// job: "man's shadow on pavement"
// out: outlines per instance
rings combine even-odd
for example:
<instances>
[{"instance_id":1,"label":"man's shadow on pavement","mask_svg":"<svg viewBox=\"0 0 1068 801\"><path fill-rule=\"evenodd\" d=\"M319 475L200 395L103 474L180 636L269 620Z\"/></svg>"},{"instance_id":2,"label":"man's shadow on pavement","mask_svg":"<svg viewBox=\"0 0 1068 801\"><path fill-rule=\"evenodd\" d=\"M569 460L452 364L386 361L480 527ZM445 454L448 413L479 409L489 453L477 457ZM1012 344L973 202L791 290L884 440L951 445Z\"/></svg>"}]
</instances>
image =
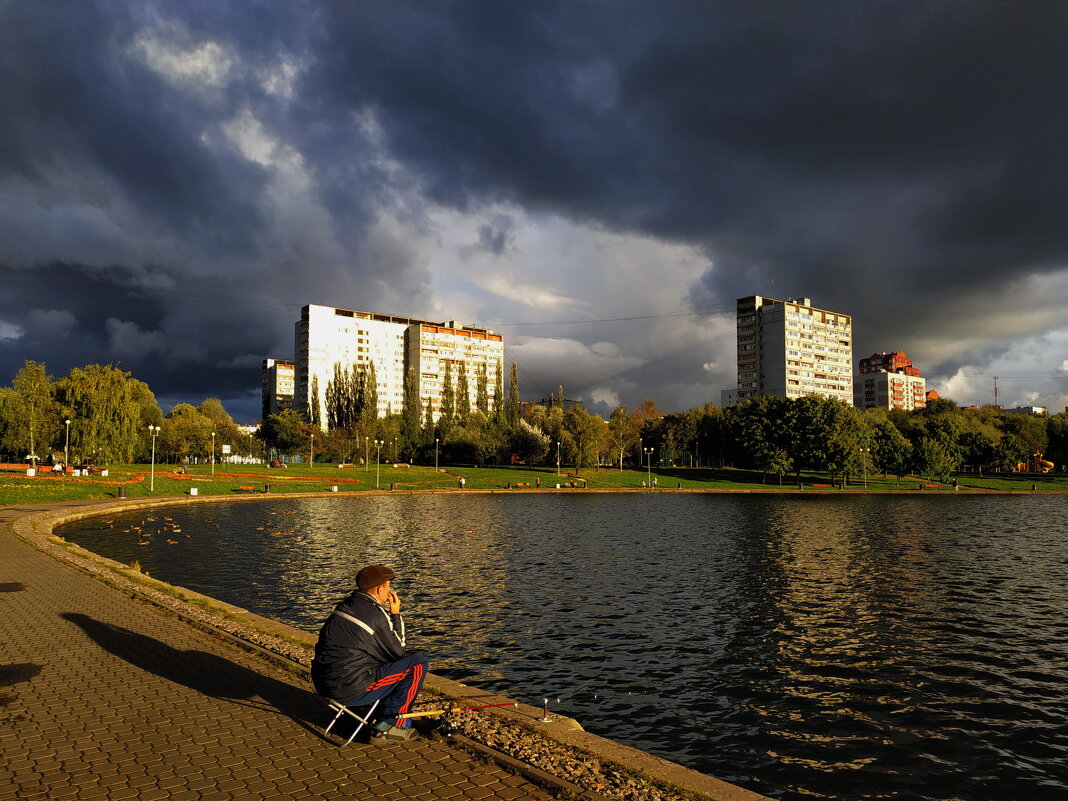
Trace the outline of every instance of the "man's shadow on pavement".
<instances>
[{"instance_id":1,"label":"man's shadow on pavement","mask_svg":"<svg viewBox=\"0 0 1068 801\"><path fill-rule=\"evenodd\" d=\"M269 711L264 705L251 700L259 697L268 705L324 740L321 726L333 714L317 696L208 652L193 650L179 650L157 639L117 626L99 621L85 614L66 612L59 616L77 625L102 648L139 668L213 698Z\"/></svg>"}]
</instances>

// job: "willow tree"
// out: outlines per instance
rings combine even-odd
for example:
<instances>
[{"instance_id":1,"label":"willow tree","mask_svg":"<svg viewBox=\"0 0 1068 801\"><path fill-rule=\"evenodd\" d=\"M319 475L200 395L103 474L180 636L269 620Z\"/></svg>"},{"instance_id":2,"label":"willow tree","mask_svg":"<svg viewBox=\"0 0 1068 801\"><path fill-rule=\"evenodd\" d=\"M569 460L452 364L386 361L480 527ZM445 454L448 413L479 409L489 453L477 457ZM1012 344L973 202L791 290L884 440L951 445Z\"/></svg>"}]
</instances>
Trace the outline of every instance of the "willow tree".
<instances>
[{"instance_id":1,"label":"willow tree","mask_svg":"<svg viewBox=\"0 0 1068 801\"><path fill-rule=\"evenodd\" d=\"M45 370L45 365L27 359L14 378L11 387L13 394L7 406L6 447L15 451L27 446L30 459L35 466L41 455L37 453L38 446L47 451L51 446L51 436L57 427L58 417L52 380Z\"/></svg>"},{"instance_id":2,"label":"willow tree","mask_svg":"<svg viewBox=\"0 0 1068 801\"><path fill-rule=\"evenodd\" d=\"M83 461L107 464L114 462L129 463L141 441L142 399L143 394L129 373L110 365L91 364L81 368L75 368L58 384L60 400L67 410L72 421L70 436L72 453L78 453Z\"/></svg>"}]
</instances>

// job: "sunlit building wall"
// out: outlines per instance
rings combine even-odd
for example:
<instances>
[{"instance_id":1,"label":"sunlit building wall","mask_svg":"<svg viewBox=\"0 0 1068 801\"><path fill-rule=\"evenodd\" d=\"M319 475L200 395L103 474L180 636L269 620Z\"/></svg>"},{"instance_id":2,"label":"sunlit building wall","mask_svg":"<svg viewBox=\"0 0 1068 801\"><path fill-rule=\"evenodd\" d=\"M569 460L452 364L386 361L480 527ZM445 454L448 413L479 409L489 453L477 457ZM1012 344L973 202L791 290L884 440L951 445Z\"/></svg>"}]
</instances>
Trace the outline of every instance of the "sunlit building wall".
<instances>
[{"instance_id":1,"label":"sunlit building wall","mask_svg":"<svg viewBox=\"0 0 1068 801\"><path fill-rule=\"evenodd\" d=\"M749 296L737 300L737 340L738 370L737 401L763 395L793 398L814 394L837 398L849 404L853 403L852 352L852 319L850 315L812 307L809 298L780 300L759 296Z\"/></svg>"},{"instance_id":2,"label":"sunlit building wall","mask_svg":"<svg viewBox=\"0 0 1068 801\"><path fill-rule=\"evenodd\" d=\"M295 328L296 374L296 409L310 419L314 387L318 389L319 418L325 428L327 420L326 399L327 389L335 374L335 364L345 369L367 367L373 362L377 378L378 416L402 413L404 405L404 383L406 372L412 367L416 378L422 420L429 406L436 421L440 413L446 361L450 363L454 386L461 369L467 373L471 407L475 405L477 381L480 364L486 367L490 409L495 408L494 387L498 368L503 365L503 337L487 329L465 326L458 322L433 322L398 316L315 305L304 306Z\"/></svg>"}]
</instances>

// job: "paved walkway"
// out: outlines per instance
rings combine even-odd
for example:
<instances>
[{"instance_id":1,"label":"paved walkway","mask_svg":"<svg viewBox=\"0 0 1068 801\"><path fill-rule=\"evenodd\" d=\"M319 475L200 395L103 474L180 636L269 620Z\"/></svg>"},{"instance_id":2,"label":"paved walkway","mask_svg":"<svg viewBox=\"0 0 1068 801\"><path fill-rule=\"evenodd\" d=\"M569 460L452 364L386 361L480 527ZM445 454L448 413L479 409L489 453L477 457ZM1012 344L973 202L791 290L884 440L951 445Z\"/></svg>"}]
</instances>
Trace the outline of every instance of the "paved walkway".
<instances>
[{"instance_id":1,"label":"paved walkway","mask_svg":"<svg viewBox=\"0 0 1068 801\"><path fill-rule=\"evenodd\" d=\"M329 710L295 678L37 551L8 532L8 522L31 509L0 506L0 800L66 799L151 800L320 798L430 801L436 799L550 799L544 791L490 763L486 764L436 738L385 747L359 743L343 748L320 734Z\"/></svg>"}]
</instances>

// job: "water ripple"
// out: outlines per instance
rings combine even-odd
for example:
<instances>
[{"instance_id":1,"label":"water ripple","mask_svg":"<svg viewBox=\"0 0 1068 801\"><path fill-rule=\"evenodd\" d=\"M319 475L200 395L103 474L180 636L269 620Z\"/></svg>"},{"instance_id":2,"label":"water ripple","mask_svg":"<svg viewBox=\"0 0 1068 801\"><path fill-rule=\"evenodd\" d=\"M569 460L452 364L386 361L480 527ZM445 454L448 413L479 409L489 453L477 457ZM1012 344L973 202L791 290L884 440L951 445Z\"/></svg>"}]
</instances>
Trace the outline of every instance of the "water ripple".
<instances>
[{"instance_id":1,"label":"water ripple","mask_svg":"<svg viewBox=\"0 0 1068 801\"><path fill-rule=\"evenodd\" d=\"M137 514L69 526L61 535L122 562L137 560L153 574L313 632L364 563L383 562L395 567L414 641L433 654L435 671L537 704L547 696L556 710L577 717L587 728L778 798L992 800L1068 797L1068 589L1068 550L1062 500L1054 496L972 498L689 496L451 496L277 501L227 506L182 507L171 512L184 535L168 544L162 513L151 523Z\"/></svg>"}]
</instances>

